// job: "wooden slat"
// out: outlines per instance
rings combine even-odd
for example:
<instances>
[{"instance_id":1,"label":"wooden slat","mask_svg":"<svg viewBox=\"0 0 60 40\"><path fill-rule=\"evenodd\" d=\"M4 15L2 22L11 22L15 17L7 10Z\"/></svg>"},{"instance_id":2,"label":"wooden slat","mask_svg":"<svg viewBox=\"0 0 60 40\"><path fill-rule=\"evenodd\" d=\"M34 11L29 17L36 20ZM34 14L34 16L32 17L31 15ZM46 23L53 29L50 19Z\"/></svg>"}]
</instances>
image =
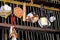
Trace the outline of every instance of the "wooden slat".
<instances>
[{"instance_id":1,"label":"wooden slat","mask_svg":"<svg viewBox=\"0 0 60 40\"><path fill-rule=\"evenodd\" d=\"M17 28L24 30L36 31L40 31L47 32L55 32L53 33L58 32L59 34L60 30L56 30L50 29L45 29L37 27L32 27L24 26L16 25L16 29ZM0 23L0 26L5 27L9 27L13 25L9 24Z\"/></svg>"},{"instance_id":2,"label":"wooden slat","mask_svg":"<svg viewBox=\"0 0 60 40\"><path fill-rule=\"evenodd\" d=\"M7 2L15 4L23 5L23 2L11 1L7 0L9 1L0 0L0 1ZM49 10L60 11L60 9L58 8L51 7L45 6L44 7L44 8ZM26 3L26 6L32 6L36 7L41 8L41 5L36 4Z\"/></svg>"}]
</instances>

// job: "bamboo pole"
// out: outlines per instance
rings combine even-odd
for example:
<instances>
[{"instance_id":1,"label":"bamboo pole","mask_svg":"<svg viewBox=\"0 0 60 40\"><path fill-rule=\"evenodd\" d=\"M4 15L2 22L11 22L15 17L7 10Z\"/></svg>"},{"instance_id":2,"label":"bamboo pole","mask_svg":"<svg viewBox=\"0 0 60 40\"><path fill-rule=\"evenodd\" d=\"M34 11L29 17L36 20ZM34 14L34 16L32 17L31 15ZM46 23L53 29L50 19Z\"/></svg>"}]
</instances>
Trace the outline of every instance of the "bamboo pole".
<instances>
[{"instance_id":1,"label":"bamboo pole","mask_svg":"<svg viewBox=\"0 0 60 40\"><path fill-rule=\"evenodd\" d=\"M39 31L48 32L59 33L60 33L60 30L48 29L44 29L39 27L35 27L31 26L33 27L25 26L16 25L16 29L17 28L24 30L35 31ZM0 23L0 26L4 27L8 27L7 28L11 26L11 24L8 24Z\"/></svg>"},{"instance_id":2,"label":"bamboo pole","mask_svg":"<svg viewBox=\"0 0 60 40\"><path fill-rule=\"evenodd\" d=\"M44 5L44 9L45 9L49 10L60 11L60 9L58 8L51 7L45 6ZM36 7L41 8L41 5L36 4L26 3L26 6L32 6ZM19 5L23 5L23 2L11 1L7 0L9 1L5 1L6 2L13 3L13 4L17 4L18 2ZM1 1L3 1L4 2L4 0L0 0Z\"/></svg>"}]
</instances>

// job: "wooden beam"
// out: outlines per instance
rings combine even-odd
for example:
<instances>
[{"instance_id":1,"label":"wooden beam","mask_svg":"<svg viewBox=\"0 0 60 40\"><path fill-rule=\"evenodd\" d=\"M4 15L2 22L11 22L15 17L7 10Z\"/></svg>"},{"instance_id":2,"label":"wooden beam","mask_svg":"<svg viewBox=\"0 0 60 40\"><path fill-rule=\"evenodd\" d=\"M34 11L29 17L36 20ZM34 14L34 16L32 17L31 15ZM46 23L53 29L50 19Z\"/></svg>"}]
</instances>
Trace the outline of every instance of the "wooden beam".
<instances>
[{"instance_id":1,"label":"wooden beam","mask_svg":"<svg viewBox=\"0 0 60 40\"><path fill-rule=\"evenodd\" d=\"M60 9L58 8L51 7L45 6L43 7L48 10L60 11ZM41 8L41 5L36 4L26 3L26 6L32 6L36 7ZM5 1L6 2L13 3L14 4L23 5L23 2L11 1L7 0L9 1ZM1 1L3 1L4 2L4 0L0 0Z\"/></svg>"},{"instance_id":2,"label":"wooden beam","mask_svg":"<svg viewBox=\"0 0 60 40\"><path fill-rule=\"evenodd\" d=\"M48 32L51 32L56 33L54 32L60 33L60 30L56 30L50 29L45 29L38 27L34 27L24 26L16 25L16 29L17 28L24 30L36 31ZM11 27L13 25L10 24L0 23L0 26L5 27Z\"/></svg>"}]
</instances>

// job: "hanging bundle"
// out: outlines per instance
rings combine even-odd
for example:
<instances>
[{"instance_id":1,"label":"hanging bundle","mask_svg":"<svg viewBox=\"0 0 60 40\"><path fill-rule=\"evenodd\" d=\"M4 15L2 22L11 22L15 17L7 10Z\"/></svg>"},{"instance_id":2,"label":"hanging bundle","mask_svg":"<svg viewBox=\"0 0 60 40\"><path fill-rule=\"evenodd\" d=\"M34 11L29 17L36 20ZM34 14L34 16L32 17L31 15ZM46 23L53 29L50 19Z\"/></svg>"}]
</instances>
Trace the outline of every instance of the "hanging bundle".
<instances>
[{"instance_id":1,"label":"hanging bundle","mask_svg":"<svg viewBox=\"0 0 60 40\"><path fill-rule=\"evenodd\" d=\"M18 35L15 28L15 18L12 14L12 26L10 28L10 38L12 38L12 40L17 40Z\"/></svg>"},{"instance_id":2,"label":"hanging bundle","mask_svg":"<svg viewBox=\"0 0 60 40\"><path fill-rule=\"evenodd\" d=\"M9 35L12 40L17 40L18 35L14 26L11 26L10 29L10 35Z\"/></svg>"},{"instance_id":3,"label":"hanging bundle","mask_svg":"<svg viewBox=\"0 0 60 40\"><path fill-rule=\"evenodd\" d=\"M14 8L14 15L19 18L21 18L23 14L22 15L22 10L19 6L18 8L18 1L17 3L17 7ZM18 0L16 0L16 1L17 1Z\"/></svg>"},{"instance_id":4,"label":"hanging bundle","mask_svg":"<svg viewBox=\"0 0 60 40\"><path fill-rule=\"evenodd\" d=\"M11 8L11 7L6 4L3 5L5 6L1 6L0 11L0 16L5 18L5 19L12 13Z\"/></svg>"},{"instance_id":5,"label":"hanging bundle","mask_svg":"<svg viewBox=\"0 0 60 40\"><path fill-rule=\"evenodd\" d=\"M39 18L37 14L34 12L32 14L32 12L28 14L26 18L26 21L34 23L38 21Z\"/></svg>"},{"instance_id":6,"label":"hanging bundle","mask_svg":"<svg viewBox=\"0 0 60 40\"><path fill-rule=\"evenodd\" d=\"M56 17L54 16L52 16L49 18L50 22L54 22L56 19Z\"/></svg>"},{"instance_id":7,"label":"hanging bundle","mask_svg":"<svg viewBox=\"0 0 60 40\"><path fill-rule=\"evenodd\" d=\"M49 19L50 22L54 22L56 19L56 18L53 13L55 12L53 11L48 11L49 15L50 13L51 15Z\"/></svg>"},{"instance_id":8,"label":"hanging bundle","mask_svg":"<svg viewBox=\"0 0 60 40\"><path fill-rule=\"evenodd\" d=\"M23 17L22 16L22 9L19 7L15 7L14 10L14 15L19 18Z\"/></svg>"},{"instance_id":9,"label":"hanging bundle","mask_svg":"<svg viewBox=\"0 0 60 40\"><path fill-rule=\"evenodd\" d=\"M27 21L30 22L34 23L38 21L39 17L38 18L38 14L36 14L34 9L33 7L33 12L31 12L28 14L26 18ZM31 0L31 6L33 4L33 0ZM30 6L30 11L31 11L31 7Z\"/></svg>"},{"instance_id":10,"label":"hanging bundle","mask_svg":"<svg viewBox=\"0 0 60 40\"><path fill-rule=\"evenodd\" d=\"M39 19L38 22L38 23L41 27L41 28L50 26L51 25L49 21L48 21L46 17L43 17Z\"/></svg>"},{"instance_id":11,"label":"hanging bundle","mask_svg":"<svg viewBox=\"0 0 60 40\"><path fill-rule=\"evenodd\" d=\"M43 28L43 27L47 27L51 25L47 18L47 17L44 16L43 12L43 8L41 8L41 17L38 21L39 25ZM42 7L43 7L43 6L42 5Z\"/></svg>"}]
</instances>

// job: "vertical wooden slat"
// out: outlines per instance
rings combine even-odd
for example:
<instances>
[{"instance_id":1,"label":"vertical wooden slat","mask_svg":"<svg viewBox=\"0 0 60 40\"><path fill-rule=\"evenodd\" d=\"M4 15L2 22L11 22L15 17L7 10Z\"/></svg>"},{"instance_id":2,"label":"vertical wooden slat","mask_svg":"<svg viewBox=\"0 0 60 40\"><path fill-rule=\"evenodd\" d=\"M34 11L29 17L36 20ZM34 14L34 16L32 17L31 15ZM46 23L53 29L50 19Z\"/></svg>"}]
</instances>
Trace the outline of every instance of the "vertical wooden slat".
<instances>
[{"instance_id":1,"label":"vertical wooden slat","mask_svg":"<svg viewBox=\"0 0 60 40\"><path fill-rule=\"evenodd\" d=\"M32 12L35 10L33 8L35 7L32 7ZM32 22L32 26L35 26L33 24Z\"/></svg>"},{"instance_id":2,"label":"vertical wooden slat","mask_svg":"<svg viewBox=\"0 0 60 40\"><path fill-rule=\"evenodd\" d=\"M49 37L50 34L48 32L48 40L50 40L50 35Z\"/></svg>"},{"instance_id":3,"label":"vertical wooden slat","mask_svg":"<svg viewBox=\"0 0 60 40\"><path fill-rule=\"evenodd\" d=\"M45 39L44 36L45 33L41 34L43 35L43 40Z\"/></svg>"},{"instance_id":4,"label":"vertical wooden slat","mask_svg":"<svg viewBox=\"0 0 60 40\"><path fill-rule=\"evenodd\" d=\"M5 27L4 32L4 40L8 40L8 38L7 29Z\"/></svg>"},{"instance_id":5,"label":"vertical wooden slat","mask_svg":"<svg viewBox=\"0 0 60 40\"><path fill-rule=\"evenodd\" d=\"M2 16L2 24L4 22L4 18ZM1 7L3 4L1 0L1 2Z\"/></svg>"},{"instance_id":6,"label":"vertical wooden slat","mask_svg":"<svg viewBox=\"0 0 60 40\"><path fill-rule=\"evenodd\" d=\"M49 40L50 40L50 32L49 34Z\"/></svg>"},{"instance_id":7,"label":"vertical wooden slat","mask_svg":"<svg viewBox=\"0 0 60 40\"><path fill-rule=\"evenodd\" d=\"M56 34L56 39L59 40L60 40L59 35L60 34Z\"/></svg>"},{"instance_id":8,"label":"vertical wooden slat","mask_svg":"<svg viewBox=\"0 0 60 40\"><path fill-rule=\"evenodd\" d=\"M2 40L4 40L4 29L2 29Z\"/></svg>"},{"instance_id":9,"label":"vertical wooden slat","mask_svg":"<svg viewBox=\"0 0 60 40\"><path fill-rule=\"evenodd\" d=\"M46 36L46 40L48 40L48 36L46 35L49 33L46 33L45 36Z\"/></svg>"},{"instance_id":10,"label":"vertical wooden slat","mask_svg":"<svg viewBox=\"0 0 60 40\"><path fill-rule=\"evenodd\" d=\"M38 32L36 32L37 38L37 40L39 40L38 36Z\"/></svg>"},{"instance_id":11,"label":"vertical wooden slat","mask_svg":"<svg viewBox=\"0 0 60 40\"><path fill-rule=\"evenodd\" d=\"M31 40L33 40L33 33L31 31Z\"/></svg>"},{"instance_id":12,"label":"vertical wooden slat","mask_svg":"<svg viewBox=\"0 0 60 40\"><path fill-rule=\"evenodd\" d=\"M35 12L38 16L38 8L35 9L36 12ZM36 21L36 24L35 24L37 28L38 26Z\"/></svg>"},{"instance_id":13,"label":"vertical wooden slat","mask_svg":"<svg viewBox=\"0 0 60 40\"><path fill-rule=\"evenodd\" d=\"M32 6L30 6L30 10L32 13ZM30 23L30 28L31 26L31 21Z\"/></svg>"},{"instance_id":14,"label":"vertical wooden slat","mask_svg":"<svg viewBox=\"0 0 60 40\"><path fill-rule=\"evenodd\" d=\"M26 36L26 40L28 40L27 37L27 31L25 31L25 36L26 34L25 38Z\"/></svg>"},{"instance_id":15,"label":"vertical wooden slat","mask_svg":"<svg viewBox=\"0 0 60 40\"><path fill-rule=\"evenodd\" d=\"M9 24L10 18L8 16L7 21L8 25ZM12 7L11 3L9 3L10 7ZM7 4L8 4L8 3L7 2ZM12 10L11 9L11 11L12 11ZM9 16L10 16L10 15L9 14Z\"/></svg>"},{"instance_id":16,"label":"vertical wooden slat","mask_svg":"<svg viewBox=\"0 0 60 40\"><path fill-rule=\"evenodd\" d=\"M34 7L33 9L33 13L35 11L36 14L36 7ZM37 26L36 21L34 24L36 28Z\"/></svg>"},{"instance_id":17,"label":"vertical wooden slat","mask_svg":"<svg viewBox=\"0 0 60 40\"><path fill-rule=\"evenodd\" d=\"M4 23L6 23L6 20L4 16ZM4 1L4 7L6 3L5 1L7 0ZM5 10L5 9L4 8L4 10ZM5 14L6 16L6 13Z\"/></svg>"},{"instance_id":18,"label":"vertical wooden slat","mask_svg":"<svg viewBox=\"0 0 60 40\"><path fill-rule=\"evenodd\" d=\"M59 31L60 29L60 11L59 13Z\"/></svg>"},{"instance_id":19,"label":"vertical wooden slat","mask_svg":"<svg viewBox=\"0 0 60 40\"><path fill-rule=\"evenodd\" d=\"M27 15L29 12L29 7L27 7ZM28 23L27 21L27 25L28 27Z\"/></svg>"},{"instance_id":20,"label":"vertical wooden slat","mask_svg":"<svg viewBox=\"0 0 60 40\"><path fill-rule=\"evenodd\" d=\"M47 40L49 40L49 36L47 32Z\"/></svg>"},{"instance_id":21,"label":"vertical wooden slat","mask_svg":"<svg viewBox=\"0 0 60 40\"><path fill-rule=\"evenodd\" d=\"M41 15L41 11L39 7L38 10L38 14L40 20ZM40 27L39 23L38 26L39 27Z\"/></svg>"},{"instance_id":22,"label":"vertical wooden slat","mask_svg":"<svg viewBox=\"0 0 60 40\"><path fill-rule=\"evenodd\" d=\"M59 26L59 20L60 22L59 17L60 14L59 11L57 17L58 15L58 29L60 29Z\"/></svg>"},{"instance_id":23,"label":"vertical wooden slat","mask_svg":"<svg viewBox=\"0 0 60 40\"><path fill-rule=\"evenodd\" d=\"M48 40L48 33L44 33L45 35L45 40Z\"/></svg>"},{"instance_id":24,"label":"vertical wooden slat","mask_svg":"<svg viewBox=\"0 0 60 40\"><path fill-rule=\"evenodd\" d=\"M28 33L28 40L30 40L29 30Z\"/></svg>"},{"instance_id":25,"label":"vertical wooden slat","mask_svg":"<svg viewBox=\"0 0 60 40\"><path fill-rule=\"evenodd\" d=\"M57 11L55 11L56 21L55 20L54 25L55 29L58 29L57 25L58 27L57 23L58 19L57 13L58 15Z\"/></svg>"},{"instance_id":26,"label":"vertical wooden slat","mask_svg":"<svg viewBox=\"0 0 60 40\"><path fill-rule=\"evenodd\" d=\"M18 36L18 40L20 40L20 30L17 30Z\"/></svg>"},{"instance_id":27,"label":"vertical wooden slat","mask_svg":"<svg viewBox=\"0 0 60 40\"><path fill-rule=\"evenodd\" d=\"M19 25L19 21L17 17L17 25ZM19 7L18 3L17 2L16 7ZM16 0L16 1L17 1L18 0Z\"/></svg>"},{"instance_id":28,"label":"vertical wooden slat","mask_svg":"<svg viewBox=\"0 0 60 40\"><path fill-rule=\"evenodd\" d=\"M39 8L35 9L37 10L38 18L40 13L39 12ZM37 27L39 27L38 22L38 20L36 24L37 24Z\"/></svg>"},{"instance_id":29,"label":"vertical wooden slat","mask_svg":"<svg viewBox=\"0 0 60 40\"><path fill-rule=\"evenodd\" d=\"M56 14L57 18L56 17L57 21L57 25L56 26L58 31L58 12L56 10Z\"/></svg>"},{"instance_id":30,"label":"vertical wooden slat","mask_svg":"<svg viewBox=\"0 0 60 40\"><path fill-rule=\"evenodd\" d=\"M24 39L23 36L24 38L23 32L22 30L22 40L24 40Z\"/></svg>"},{"instance_id":31,"label":"vertical wooden slat","mask_svg":"<svg viewBox=\"0 0 60 40\"><path fill-rule=\"evenodd\" d=\"M52 34L52 40L56 40L54 38L54 34Z\"/></svg>"},{"instance_id":32,"label":"vertical wooden slat","mask_svg":"<svg viewBox=\"0 0 60 40\"><path fill-rule=\"evenodd\" d=\"M33 32L33 36L34 40L35 40L35 32Z\"/></svg>"},{"instance_id":33,"label":"vertical wooden slat","mask_svg":"<svg viewBox=\"0 0 60 40\"><path fill-rule=\"evenodd\" d=\"M57 10L57 28L59 31L59 12Z\"/></svg>"},{"instance_id":34,"label":"vertical wooden slat","mask_svg":"<svg viewBox=\"0 0 60 40\"><path fill-rule=\"evenodd\" d=\"M42 33L41 31L40 34L40 39L43 40Z\"/></svg>"}]
</instances>

